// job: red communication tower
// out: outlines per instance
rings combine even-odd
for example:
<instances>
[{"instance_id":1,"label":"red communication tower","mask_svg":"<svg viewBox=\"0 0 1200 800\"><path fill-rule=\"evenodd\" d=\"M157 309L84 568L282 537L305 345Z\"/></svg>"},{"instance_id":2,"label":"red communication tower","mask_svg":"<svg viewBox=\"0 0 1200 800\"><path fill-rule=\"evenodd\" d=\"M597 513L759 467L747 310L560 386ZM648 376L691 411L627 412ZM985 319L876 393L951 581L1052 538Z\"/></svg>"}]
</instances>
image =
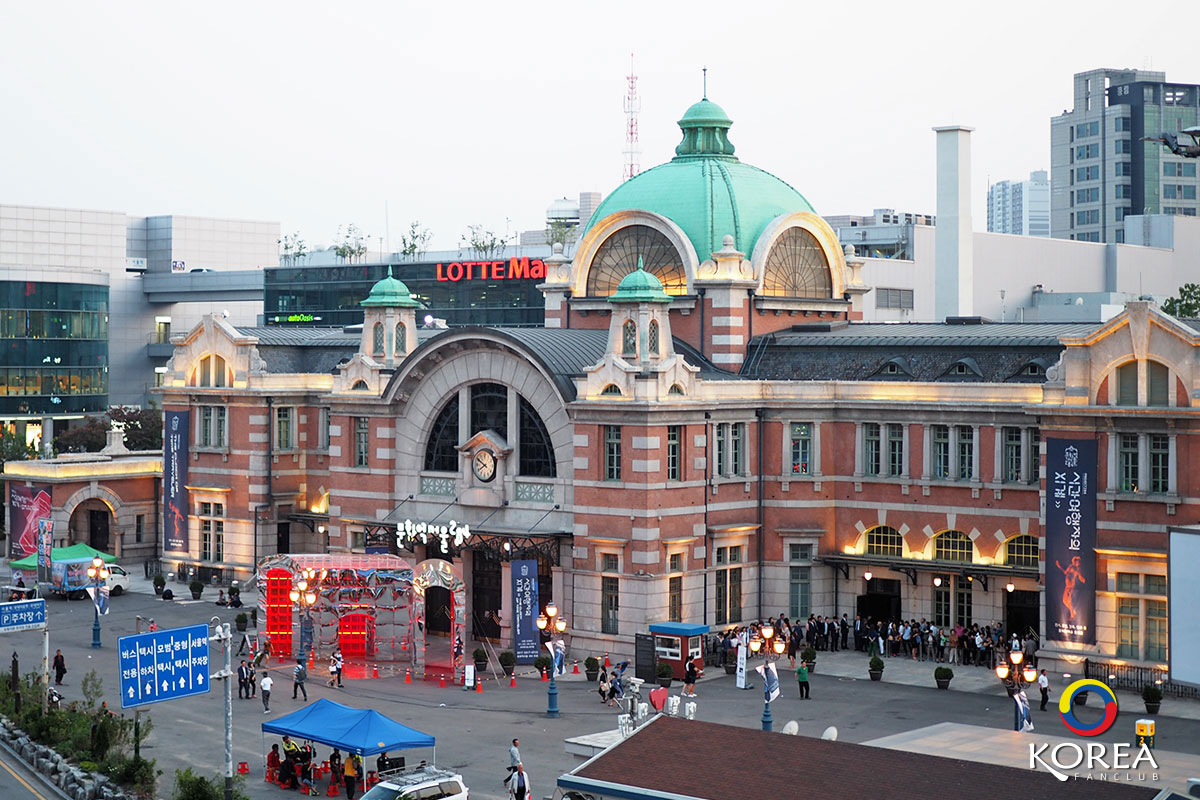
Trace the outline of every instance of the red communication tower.
<instances>
[{"instance_id":1,"label":"red communication tower","mask_svg":"<svg viewBox=\"0 0 1200 800\"><path fill-rule=\"evenodd\" d=\"M637 84L638 78L633 69L633 55L631 52L631 65L630 74L626 76L627 84L627 93L624 99L624 107L626 118L626 130L625 163L623 173L623 180L627 180L637 175L640 171L639 157L640 153L638 130L638 115L640 111L640 99L637 92Z\"/></svg>"}]
</instances>

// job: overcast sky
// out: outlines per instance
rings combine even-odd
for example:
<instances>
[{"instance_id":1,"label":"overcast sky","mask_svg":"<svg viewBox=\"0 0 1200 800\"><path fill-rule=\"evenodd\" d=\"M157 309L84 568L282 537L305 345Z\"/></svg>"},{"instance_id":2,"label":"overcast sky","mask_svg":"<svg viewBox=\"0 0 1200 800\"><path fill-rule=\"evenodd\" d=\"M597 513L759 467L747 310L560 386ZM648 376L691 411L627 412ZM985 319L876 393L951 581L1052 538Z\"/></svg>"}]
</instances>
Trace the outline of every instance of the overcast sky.
<instances>
[{"instance_id":1,"label":"overcast sky","mask_svg":"<svg viewBox=\"0 0 1200 800\"><path fill-rule=\"evenodd\" d=\"M633 3L288 2L110 3L5 2L0 26L0 203L276 220L313 244L331 242L339 223L355 223L378 243L389 207L391 243L415 219L433 231L435 247L454 247L470 223L500 232L542 227L549 201L585 190L609 192L621 181L625 125L622 104L631 51L640 78L642 169L668 161L680 136L675 122L701 94L701 66L709 66L709 96L735 120L730 136L740 158L788 180L821 214L868 213L875 207L935 213L933 127L955 123L974 126L974 227L984 229L987 180L1024 179L1031 170L1049 168L1049 119L1071 105L1072 73L1100 67L1152 67L1178 82L1200 83L1192 3L976 3L646 2Z\"/></svg>"}]
</instances>

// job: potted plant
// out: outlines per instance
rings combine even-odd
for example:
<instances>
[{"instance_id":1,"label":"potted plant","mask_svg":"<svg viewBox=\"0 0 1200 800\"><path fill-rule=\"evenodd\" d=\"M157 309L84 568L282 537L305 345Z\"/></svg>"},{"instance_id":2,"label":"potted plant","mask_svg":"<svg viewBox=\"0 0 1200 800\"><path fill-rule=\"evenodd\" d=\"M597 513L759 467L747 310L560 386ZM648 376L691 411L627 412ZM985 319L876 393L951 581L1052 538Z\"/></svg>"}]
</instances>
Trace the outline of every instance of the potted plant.
<instances>
[{"instance_id":1,"label":"potted plant","mask_svg":"<svg viewBox=\"0 0 1200 800\"><path fill-rule=\"evenodd\" d=\"M198 580L193 580L189 583L189 587L193 600L199 600L205 587L204 583Z\"/></svg>"},{"instance_id":2,"label":"potted plant","mask_svg":"<svg viewBox=\"0 0 1200 800\"><path fill-rule=\"evenodd\" d=\"M669 664L661 661L656 668L657 681L659 685L664 688L670 688L673 679L674 673L673 667Z\"/></svg>"},{"instance_id":3,"label":"potted plant","mask_svg":"<svg viewBox=\"0 0 1200 800\"><path fill-rule=\"evenodd\" d=\"M1145 684L1142 690L1142 696L1147 714L1155 715L1159 713L1162 697L1162 690L1157 684Z\"/></svg>"},{"instance_id":4,"label":"potted plant","mask_svg":"<svg viewBox=\"0 0 1200 800\"><path fill-rule=\"evenodd\" d=\"M934 675L937 686L939 690L947 690L953 675L952 669L946 666L937 666L934 671Z\"/></svg>"},{"instance_id":5,"label":"potted plant","mask_svg":"<svg viewBox=\"0 0 1200 800\"><path fill-rule=\"evenodd\" d=\"M247 614L243 612L236 614L235 620L236 630L239 632L244 632L247 630L248 620L249 619Z\"/></svg>"},{"instance_id":6,"label":"potted plant","mask_svg":"<svg viewBox=\"0 0 1200 800\"><path fill-rule=\"evenodd\" d=\"M164 589L166 582L165 577L160 574L153 577L153 586L156 595L161 595Z\"/></svg>"},{"instance_id":7,"label":"potted plant","mask_svg":"<svg viewBox=\"0 0 1200 800\"><path fill-rule=\"evenodd\" d=\"M879 656L874 656L870 659L868 672L871 680L880 682L885 665L883 660Z\"/></svg>"},{"instance_id":8,"label":"potted plant","mask_svg":"<svg viewBox=\"0 0 1200 800\"><path fill-rule=\"evenodd\" d=\"M535 657L533 664L535 669L540 676L544 674L548 677L553 662L551 661L550 657L542 655Z\"/></svg>"},{"instance_id":9,"label":"potted plant","mask_svg":"<svg viewBox=\"0 0 1200 800\"><path fill-rule=\"evenodd\" d=\"M512 676L516 663L516 657L514 652L507 650L499 653L499 662L506 676Z\"/></svg>"},{"instance_id":10,"label":"potted plant","mask_svg":"<svg viewBox=\"0 0 1200 800\"><path fill-rule=\"evenodd\" d=\"M806 647L801 654L801 659L807 663L809 672L811 673L815 672L815 664L817 653L815 649L811 647Z\"/></svg>"},{"instance_id":11,"label":"potted plant","mask_svg":"<svg viewBox=\"0 0 1200 800\"><path fill-rule=\"evenodd\" d=\"M587 682L596 682L598 678L600 669L600 663L598 659L592 656L588 656L585 660L585 674Z\"/></svg>"},{"instance_id":12,"label":"potted plant","mask_svg":"<svg viewBox=\"0 0 1200 800\"><path fill-rule=\"evenodd\" d=\"M487 669L488 662L488 655L485 649L481 648L475 648L473 651L473 660L477 675Z\"/></svg>"}]
</instances>

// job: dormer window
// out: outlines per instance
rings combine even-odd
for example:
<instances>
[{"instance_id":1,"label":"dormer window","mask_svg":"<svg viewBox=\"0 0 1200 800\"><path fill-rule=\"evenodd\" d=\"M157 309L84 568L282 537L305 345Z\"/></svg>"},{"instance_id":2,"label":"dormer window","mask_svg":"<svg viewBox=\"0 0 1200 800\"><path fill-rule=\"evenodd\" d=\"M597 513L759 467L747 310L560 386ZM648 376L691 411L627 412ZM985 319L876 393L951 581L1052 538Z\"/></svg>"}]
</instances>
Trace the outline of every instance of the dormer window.
<instances>
[{"instance_id":1,"label":"dormer window","mask_svg":"<svg viewBox=\"0 0 1200 800\"><path fill-rule=\"evenodd\" d=\"M619 387L615 384L609 384L603 388L601 395L604 396L622 396L622 393Z\"/></svg>"},{"instance_id":2,"label":"dormer window","mask_svg":"<svg viewBox=\"0 0 1200 800\"><path fill-rule=\"evenodd\" d=\"M1023 369L1021 373L1023 376L1036 377L1040 377L1045 375L1045 371L1040 364L1034 363L1028 363Z\"/></svg>"},{"instance_id":3,"label":"dormer window","mask_svg":"<svg viewBox=\"0 0 1200 800\"><path fill-rule=\"evenodd\" d=\"M361 380L356 381L351 388L352 391L364 391L369 390L369 386L365 381L360 379Z\"/></svg>"},{"instance_id":4,"label":"dormer window","mask_svg":"<svg viewBox=\"0 0 1200 800\"><path fill-rule=\"evenodd\" d=\"M637 356L637 330L636 325L633 320L628 320L623 324L622 331L622 356Z\"/></svg>"},{"instance_id":5,"label":"dormer window","mask_svg":"<svg viewBox=\"0 0 1200 800\"><path fill-rule=\"evenodd\" d=\"M912 376L912 372L906 360L902 357L896 356L884 363L876 372L876 376L908 378Z\"/></svg>"},{"instance_id":6,"label":"dormer window","mask_svg":"<svg viewBox=\"0 0 1200 800\"><path fill-rule=\"evenodd\" d=\"M950 378L982 378L982 372L974 358L964 357L952 364L943 377Z\"/></svg>"},{"instance_id":7,"label":"dormer window","mask_svg":"<svg viewBox=\"0 0 1200 800\"><path fill-rule=\"evenodd\" d=\"M210 355L202 358L193 376L193 385L204 387L224 387L229 385L225 359L217 355Z\"/></svg>"},{"instance_id":8,"label":"dormer window","mask_svg":"<svg viewBox=\"0 0 1200 800\"><path fill-rule=\"evenodd\" d=\"M675 396L684 396L685 393L681 385L677 384L673 384L668 391L668 395Z\"/></svg>"},{"instance_id":9,"label":"dormer window","mask_svg":"<svg viewBox=\"0 0 1200 800\"><path fill-rule=\"evenodd\" d=\"M883 367L880 374L893 375L902 374L902 370L899 364L892 362L888 362Z\"/></svg>"},{"instance_id":10,"label":"dormer window","mask_svg":"<svg viewBox=\"0 0 1200 800\"><path fill-rule=\"evenodd\" d=\"M960 362L953 365L952 366L949 374L954 375L968 375L972 374L970 369L967 365Z\"/></svg>"}]
</instances>

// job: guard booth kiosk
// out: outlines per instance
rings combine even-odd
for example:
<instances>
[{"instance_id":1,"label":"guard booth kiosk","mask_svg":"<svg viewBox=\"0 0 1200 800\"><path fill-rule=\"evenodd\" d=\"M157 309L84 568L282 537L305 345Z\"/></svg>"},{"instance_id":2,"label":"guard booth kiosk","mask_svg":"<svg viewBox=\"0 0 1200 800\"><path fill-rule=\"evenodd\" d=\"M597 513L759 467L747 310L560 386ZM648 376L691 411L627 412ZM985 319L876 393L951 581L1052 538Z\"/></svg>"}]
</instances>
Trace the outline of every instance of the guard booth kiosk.
<instances>
[{"instance_id":1,"label":"guard booth kiosk","mask_svg":"<svg viewBox=\"0 0 1200 800\"><path fill-rule=\"evenodd\" d=\"M649 629L654 638L655 653L658 662L671 665L674 679L683 679L686 659L691 656L698 670L703 668L702 651L703 636L709 633L709 626L700 624L691 624L674 622L652 623Z\"/></svg>"}]
</instances>

